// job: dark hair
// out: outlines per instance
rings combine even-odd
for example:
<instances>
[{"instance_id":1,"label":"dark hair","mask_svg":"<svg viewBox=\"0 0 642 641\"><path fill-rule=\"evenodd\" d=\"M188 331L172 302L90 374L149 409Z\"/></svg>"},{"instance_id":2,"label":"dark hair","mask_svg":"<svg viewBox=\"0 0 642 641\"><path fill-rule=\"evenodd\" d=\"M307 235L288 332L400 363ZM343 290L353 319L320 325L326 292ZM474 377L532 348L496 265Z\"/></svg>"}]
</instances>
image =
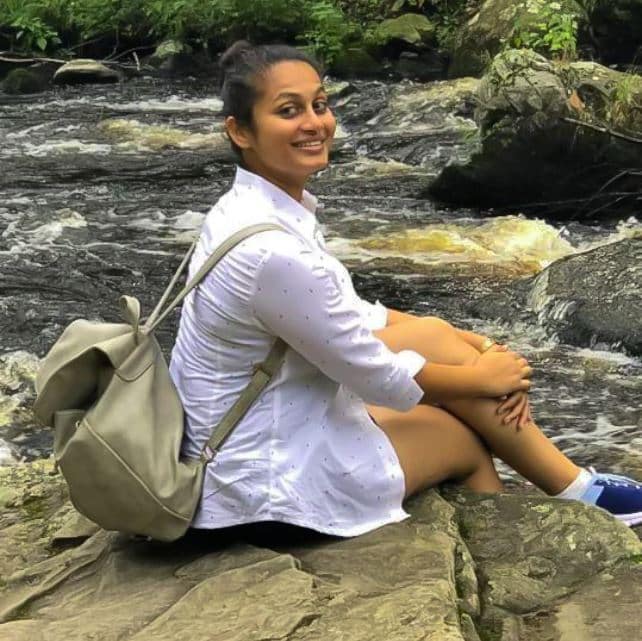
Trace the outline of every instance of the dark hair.
<instances>
[{"instance_id":1,"label":"dark hair","mask_svg":"<svg viewBox=\"0 0 642 641\"><path fill-rule=\"evenodd\" d=\"M230 46L222 55L219 61L221 72L221 97L223 101L223 117L233 116L239 124L252 129L252 115L254 105L260 96L258 78L267 72L270 67L280 62L289 61L301 61L311 65L321 77L323 73L320 63L307 53L294 47L280 44L254 45L244 40L239 40ZM238 157L242 158L241 149L230 139L232 147Z\"/></svg>"}]
</instances>

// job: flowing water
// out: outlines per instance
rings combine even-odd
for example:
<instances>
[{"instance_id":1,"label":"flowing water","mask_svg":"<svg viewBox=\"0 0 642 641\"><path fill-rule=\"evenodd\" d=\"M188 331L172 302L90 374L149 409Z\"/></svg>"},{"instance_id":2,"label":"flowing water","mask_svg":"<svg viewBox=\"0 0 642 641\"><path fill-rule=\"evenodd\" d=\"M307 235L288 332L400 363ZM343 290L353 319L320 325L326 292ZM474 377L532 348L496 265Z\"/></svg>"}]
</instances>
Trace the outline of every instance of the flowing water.
<instances>
[{"instance_id":1,"label":"flowing water","mask_svg":"<svg viewBox=\"0 0 642 641\"><path fill-rule=\"evenodd\" d=\"M52 435L35 424L29 408L33 400L33 379L38 362L67 323L78 317L117 320L117 296L125 292L138 296L148 312L199 228L206 212L230 182L234 168L221 133L220 101L213 86L201 81L169 82L143 78L120 86L63 88L34 98L0 98L0 465L49 454ZM563 224L525 218L517 212L495 217L492 212L444 209L424 197L427 184L447 161L465 156L475 131L466 97L471 80L450 83L334 83L332 89L340 126L333 165L314 179L310 188L323 202L319 217L325 228L329 249L350 265L360 292L398 309L443 316L458 325L492 335L527 355L537 370L532 398L535 412L546 432L579 462L642 473L641 360L602 346L583 350L555 342L533 318L500 324L471 316L471 302L508 285L514 279L528 277L560 257L640 232L642 226L634 219L591 226L572 222ZM160 333L164 348L170 348L176 321L175 316Z\"/></svg>"}]
</instances>

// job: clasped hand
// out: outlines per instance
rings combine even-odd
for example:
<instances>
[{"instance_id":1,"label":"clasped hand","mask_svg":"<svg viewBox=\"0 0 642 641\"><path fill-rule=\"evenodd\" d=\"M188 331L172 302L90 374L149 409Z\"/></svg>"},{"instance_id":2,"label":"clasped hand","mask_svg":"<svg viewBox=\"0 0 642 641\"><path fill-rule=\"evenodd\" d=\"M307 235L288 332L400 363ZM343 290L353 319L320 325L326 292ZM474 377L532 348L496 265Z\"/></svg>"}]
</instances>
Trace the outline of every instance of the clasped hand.
<instances>
[{"instance_id":1,"label":"clasped hand","mask_svg":"<svg viewBox=\"0 0 642 641\"><path fill-rule=\"evenodd\" d=\"M489 396L497 398L501 401L497 409L497 413L502 416L503 424L509 424L516 420L516 427L523 427L531 421L530 405L528 399L528 391L531 386L530 378L533 371L526 359L502 345L495 345L480 355L475 365L480 368L485 393Z\"/></svg>"}]
</instances>

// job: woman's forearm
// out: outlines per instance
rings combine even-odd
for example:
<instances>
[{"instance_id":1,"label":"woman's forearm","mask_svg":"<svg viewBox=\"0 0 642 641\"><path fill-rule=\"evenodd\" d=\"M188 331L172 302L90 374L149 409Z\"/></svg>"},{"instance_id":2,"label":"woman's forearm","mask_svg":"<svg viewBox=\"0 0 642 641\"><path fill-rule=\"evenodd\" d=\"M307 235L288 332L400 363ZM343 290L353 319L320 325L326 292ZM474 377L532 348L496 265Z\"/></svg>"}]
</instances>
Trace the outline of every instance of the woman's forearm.
<instances>
[{"instance_id":1,"label":"woman's forearm","mask_svg":"<svg viewBox=\"0 0 642 641\"><path fill-rule=\"evenodd\" d=\"M422 403L433 403L462 398L476 397L485 395L485 390L477 368L467 365L445 365L428 362L414 378L425 393Z\"/></svg>"}]
</instances>

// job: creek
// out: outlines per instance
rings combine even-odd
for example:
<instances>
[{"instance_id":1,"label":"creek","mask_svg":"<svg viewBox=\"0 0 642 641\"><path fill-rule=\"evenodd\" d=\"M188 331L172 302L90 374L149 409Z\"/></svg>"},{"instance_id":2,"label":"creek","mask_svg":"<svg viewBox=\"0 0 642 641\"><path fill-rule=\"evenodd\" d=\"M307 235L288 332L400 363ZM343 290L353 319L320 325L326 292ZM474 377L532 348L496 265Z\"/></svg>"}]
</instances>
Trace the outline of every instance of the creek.
<instances>
[{"instance_id":1,"label":"creek","mask_svg":"<svg viewBox=\"0 0 642 641\"><path fill-rule=\"evenodd\" d=\"M170 81L141 77L118 86L62 87L34 97L0 97L0 465L47 455L51 450L51 433L35 424L30 409L37 363L70 320L80 317L117 321L120 293L137 295L148 313L201 225L205 213L230 182L234 168L221 136L220 102L214 85L201 80ZM477 318L470 312L472 301L506 287L513 279L531 276L558 258L640 232L637 219L590 224L529 219L514 212L499 216L493 212L444 208L424 197L426 186L446 162L465 155L475 131L468 107L450 93L454 85L465 92L465 80L452 83L333 83L335 108L341 128L332 165L313 180L309 188L324 203L319 215L331 251L347 264L362 295L399 309L442 316L457 325L491 335L526 355L536 370L532 400L535 416L552 439L579 463L604 467L642 470L638 452L642 451L642 362L605 344L582 349L562 344L546 333L536 318L506 324ZM169 350L176 325L176 316L159 331L162 345Z\"/></svg>"}]
</instances>

